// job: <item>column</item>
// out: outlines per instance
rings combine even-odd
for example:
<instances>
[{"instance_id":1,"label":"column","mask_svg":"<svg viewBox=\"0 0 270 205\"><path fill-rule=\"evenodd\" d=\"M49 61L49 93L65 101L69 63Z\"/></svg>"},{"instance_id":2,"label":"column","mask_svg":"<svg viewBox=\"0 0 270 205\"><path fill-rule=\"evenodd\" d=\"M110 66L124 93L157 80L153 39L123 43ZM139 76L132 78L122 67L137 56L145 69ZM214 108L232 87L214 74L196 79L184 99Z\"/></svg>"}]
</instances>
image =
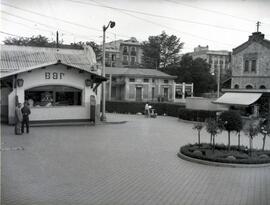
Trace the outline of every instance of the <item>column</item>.
<instances>
[{"instance_id":1,"label":"column","mask_svg":"<svg viewBox=\"0 0 270 205\"><path fill-rule=\"evenodd\" d=\"M185 97L185 82L183 82L182 85L182 98L184 101Z\"/></svg>"}]
</instances>

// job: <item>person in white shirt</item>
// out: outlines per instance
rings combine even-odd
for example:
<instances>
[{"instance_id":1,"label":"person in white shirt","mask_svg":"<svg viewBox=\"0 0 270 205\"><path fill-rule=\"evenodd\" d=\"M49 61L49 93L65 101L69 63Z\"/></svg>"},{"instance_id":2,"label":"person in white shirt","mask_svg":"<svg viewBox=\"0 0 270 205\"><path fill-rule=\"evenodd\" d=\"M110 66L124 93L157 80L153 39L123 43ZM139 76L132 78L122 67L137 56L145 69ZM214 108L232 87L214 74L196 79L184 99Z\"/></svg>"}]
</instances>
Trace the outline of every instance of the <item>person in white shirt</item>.
<instances>
[{"instance_id":1,"label":"person in white shirt","mask_svg":"<svg viewBox=\"0 0 270 205\"><path fill-rule=\"evenodd\" d=\"M145 108L145 116L148 117L149 117L150 113L150 105L149 107L148 103L146 103Z\"/></svg>"}]
</instances>

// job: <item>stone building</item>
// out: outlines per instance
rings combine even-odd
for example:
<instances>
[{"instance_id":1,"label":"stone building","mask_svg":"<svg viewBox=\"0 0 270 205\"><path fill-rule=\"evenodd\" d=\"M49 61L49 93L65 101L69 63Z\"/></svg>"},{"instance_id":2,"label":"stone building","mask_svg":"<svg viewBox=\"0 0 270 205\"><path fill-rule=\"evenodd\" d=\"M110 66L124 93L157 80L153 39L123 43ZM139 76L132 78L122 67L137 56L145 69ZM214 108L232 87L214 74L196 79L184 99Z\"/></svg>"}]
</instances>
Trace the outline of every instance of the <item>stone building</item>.
<instances>
[{"instance_id":1,"label":"stone building","mask_svg":"<svg viewBox=\"0 0 270 205\"><path fill-rule=\"evenodd\" d=\"M106 69L106 74L108 79L106 89L106 100L115 100L138 101L156 101L160 100L165 101L174 101L175 95L175 85L174 80L176 77L167 74L157 70L152 69L130 68L108 67Z\"/></svg>"},{"instance_id":2,"label":"stone building","mask_svg":"<svg viewBox=\"0 0 270 205\"><path fill-rule=\"evenodd\" d=\"M108 67L132 67L136 68L141 67L142 63L142 57L143 53L141 48L141 44L138 42L136 38L133 37L128 40L119 40L106 43L105 48L105 65Z\"/></svg>"},{"instance_id":3,"label":"stone building","mask_svg":"<svg viewBox=\"0 0 270 205\"><path fill-rule=\"evenodd\" d=\"M219 68L220 72L220 73L224 75L231 71L231 52L224 50L209 50L209 47L207 46L204 47L199 45L198 47L194 48L194 52L188 53L194 58L192 59L200 58L205 59L208 64L210 64L210 72L213 73L218 71Z\"/></svg>"},{"instance_id":4,"label":"stone building","mask_svg":"<svg viewBox=\"0 0 270 205\"><path fill-rule=\"evenodd\" d=\"M253 33L249 36L248 41L233 49L232 58L232 72L231 89L222 89L226 93L213 103L228 105L228 107L236 106L245 111L244 113L249 115L267 117L270 123L270 41L265 39L263 34L257 31Z\"/></svg>"},{"instance_id":5,"label":"stone building","mask_svg":"<svg viewBox=\"0 0 270 205\"><path fill-rule=\"evenodd\" d=\"M265 39L263 34L260 32L253 32L247 41L234 49L233 48L232 61L232 77L231 88L250 89L270 89L270 41Z\"/></svg>"}]
</instances>

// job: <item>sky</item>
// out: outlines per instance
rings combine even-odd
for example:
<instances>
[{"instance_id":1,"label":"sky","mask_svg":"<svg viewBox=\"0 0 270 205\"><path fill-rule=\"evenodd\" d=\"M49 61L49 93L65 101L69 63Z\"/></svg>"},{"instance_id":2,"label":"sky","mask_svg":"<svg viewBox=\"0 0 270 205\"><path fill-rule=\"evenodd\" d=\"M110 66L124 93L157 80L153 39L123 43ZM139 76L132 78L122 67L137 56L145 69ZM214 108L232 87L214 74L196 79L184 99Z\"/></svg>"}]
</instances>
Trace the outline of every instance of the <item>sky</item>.
<instances>
[{"instance_id":1,"label":"sky","mask_svg":"<svg viewBox=\"0 0 270 205\"><path fill-rule=\"evenodd\" d=\"M57 39L55 34L58 29L60 38L65 43L69 43L81 41L94 41L100 45L102 42L102 26L107 25L109 21L115 21L117 25L113 28L108 28L106 32L106 42L121 39L125 40L134 37L141 42L147 40L149 36L158 35L163 31L170 35L176 35L185 44L181 53L191 52L198 45L204 46L208 45L211 50L231 50L248 40L249 35L256 31L256 22L261 21L259 31L265 34L266 38L270 39L270 0L0 0L1 4L0 39L1 43L6 38L10 36L16 37L17 36L28 37L41 34L51 39Z\"/></svg>"}]
</instances>

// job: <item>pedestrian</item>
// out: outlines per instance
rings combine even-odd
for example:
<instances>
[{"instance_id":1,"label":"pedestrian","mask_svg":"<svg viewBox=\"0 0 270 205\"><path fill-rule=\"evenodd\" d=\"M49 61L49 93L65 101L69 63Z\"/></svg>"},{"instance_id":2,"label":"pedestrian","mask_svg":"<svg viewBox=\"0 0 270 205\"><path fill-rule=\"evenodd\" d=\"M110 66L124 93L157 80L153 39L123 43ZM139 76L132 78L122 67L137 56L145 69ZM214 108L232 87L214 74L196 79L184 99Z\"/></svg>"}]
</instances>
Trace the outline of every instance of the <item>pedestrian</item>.
<instances>
[{"instance_id":1,"label":"pedestrian","mask_svg":"<svg viewBox=\"0 0 270 205\"><path fill-rule=\"evenodd\" d=\"M148 117L149 117L150 113L150 112L149 108L150 110L148 103L148 101L145 106L145 116Z\"/></svg>"},{"instance_id":2,"label":"pedestrian","mask_svg":"<svg viewBox=\"0 0 270 205\"><path fill-rule=\"evenodd\" d=\"M22 134L21 129L23 117L21 110L21 103L18 103L15 109L15 133L16 135L20 135Z\"/></svg>"},{"instance_id":3,"label":"pedestrian","mask_svg":"<svg viewBox=\"0 0 270 205\"><path fill-rule=\"evenodd\" d=\"M24 125L26 125L26 132L29 133L29 116L31 113L30 109L28 105L28 102L24 102L24 107L20 110L22 111L23 119L22 123L21 132L24 133Z\"/></svg>"}]
</instances>

